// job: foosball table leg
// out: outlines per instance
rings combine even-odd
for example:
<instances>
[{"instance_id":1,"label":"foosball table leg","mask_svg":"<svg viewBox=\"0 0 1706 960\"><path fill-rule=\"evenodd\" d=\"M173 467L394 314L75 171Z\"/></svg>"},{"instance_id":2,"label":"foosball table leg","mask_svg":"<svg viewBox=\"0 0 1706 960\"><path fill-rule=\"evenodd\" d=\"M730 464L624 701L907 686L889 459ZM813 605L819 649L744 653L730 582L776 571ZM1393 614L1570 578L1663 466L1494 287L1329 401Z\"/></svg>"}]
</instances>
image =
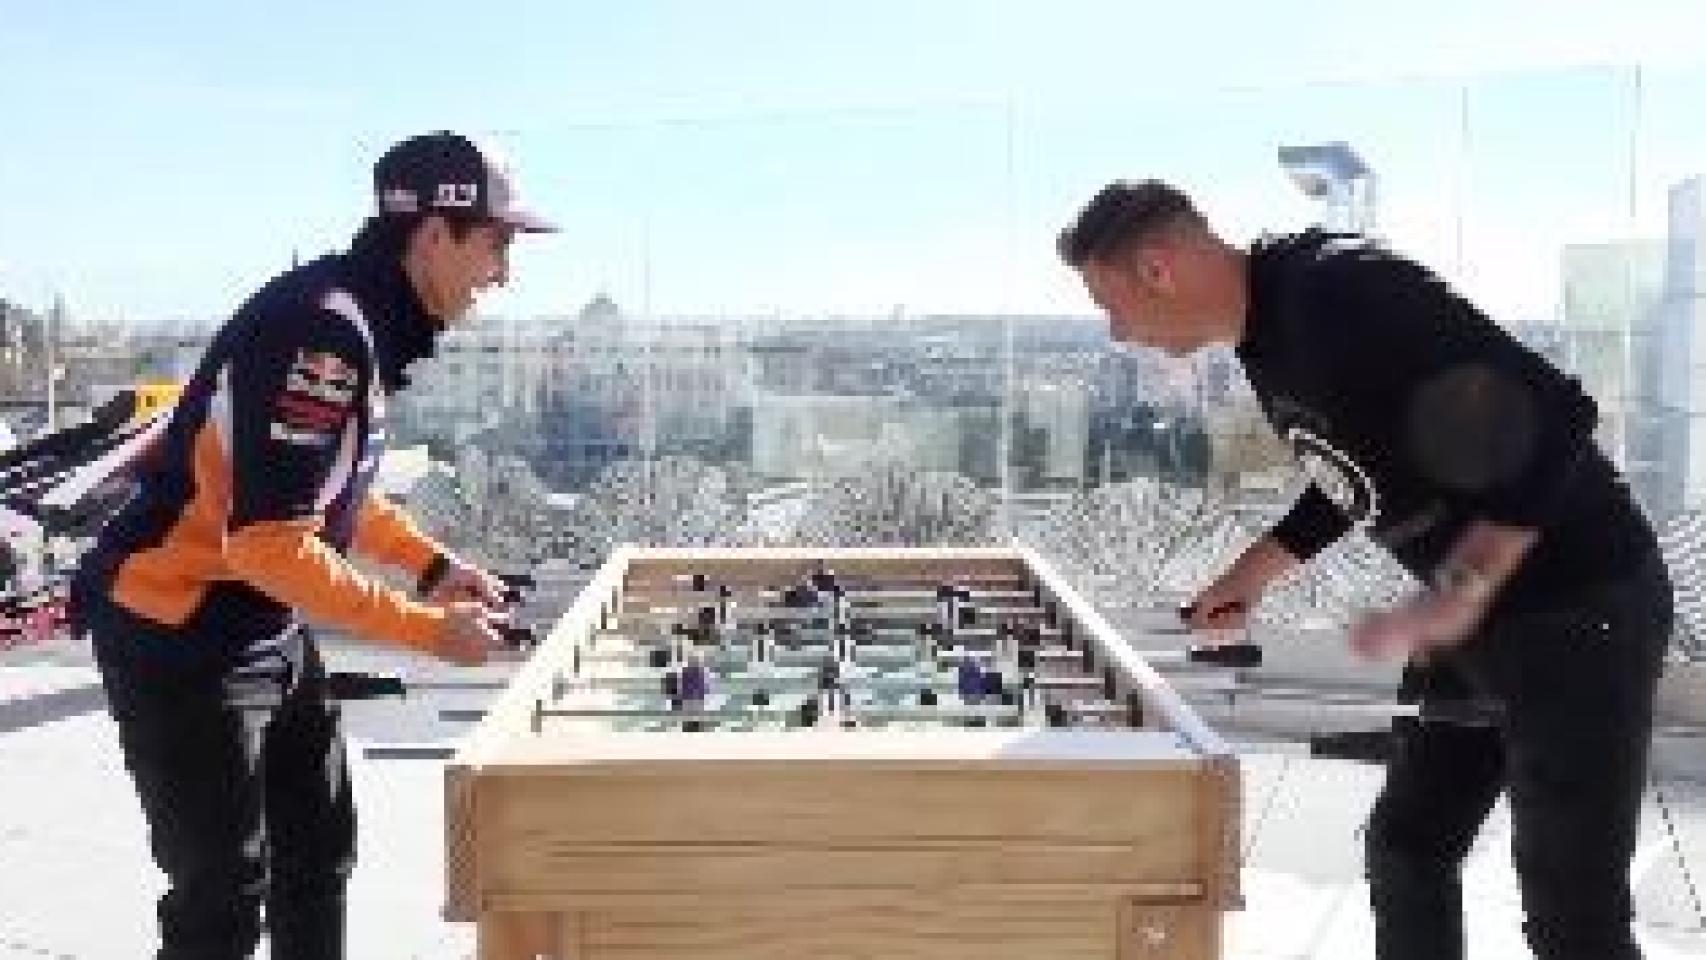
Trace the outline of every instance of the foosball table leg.
<instances>
[{"instance_id":1,"label":"foosball table leg","mask_svg":"<svg viewBox=\"0 0 1706 960\"><path fill-rule=\"evenodd\" d=\"M581 960L578 944L570 940L574 933L573 918L559 914L540 912L493 912L482 915L478 924L478 960Z\"/></svg>"}]
</instances>

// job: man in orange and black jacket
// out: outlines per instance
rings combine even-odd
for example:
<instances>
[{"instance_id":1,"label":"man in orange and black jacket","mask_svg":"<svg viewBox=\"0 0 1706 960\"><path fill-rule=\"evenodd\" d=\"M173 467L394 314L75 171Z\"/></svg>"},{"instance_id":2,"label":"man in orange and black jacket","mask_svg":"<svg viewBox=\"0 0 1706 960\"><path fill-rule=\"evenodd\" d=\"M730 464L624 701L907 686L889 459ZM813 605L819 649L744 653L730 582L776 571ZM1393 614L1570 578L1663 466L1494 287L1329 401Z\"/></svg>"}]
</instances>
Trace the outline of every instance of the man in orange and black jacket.
<instances>
[{"instance_id":1,"label":"man in orange and black jacket","mask_svg":"<svg viewBox=\"0 0 1706 960\"><path fill-rule=\"evenodd\" d=\"M325 669L304 620L466 664L479 663L500 641L490 621L502 591L494 578L444 550L369 486L383 446L385 398L406 386L408 364L431 354L439 332L467 314L478 292L507 280L507 251L515 234L555 229L519 206L509 171L489 150L461 136L442 131L405 140L383 155L373 171L378 208L347 251L292 269L261 288L218 333L136 471L137 491L104 529L76 576L75 609L91 637L127 762L149 826L152 852L171 885L159 904L161 960L239 960L257 948L264 902L273 960L322 960L344 956L344 890L355 852L354 810L338 715L328 700ZM418 580L419 601L365 576L345 559L349 551L405 570Z\"/></svg>"}]
</instances>

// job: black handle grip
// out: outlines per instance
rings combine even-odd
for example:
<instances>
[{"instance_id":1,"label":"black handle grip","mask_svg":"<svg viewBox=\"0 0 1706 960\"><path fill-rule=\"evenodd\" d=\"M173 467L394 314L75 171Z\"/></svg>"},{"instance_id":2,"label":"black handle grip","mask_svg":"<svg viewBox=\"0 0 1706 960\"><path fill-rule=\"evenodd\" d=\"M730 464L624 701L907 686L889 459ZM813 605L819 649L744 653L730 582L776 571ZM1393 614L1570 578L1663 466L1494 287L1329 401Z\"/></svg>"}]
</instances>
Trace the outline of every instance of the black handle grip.
<instances>
[{"instance_id":1,"label":"black handle grip","mask_svg":"<svg viewBox=\"0 0 1706 960\"><path fill-rule=\"evenodd\" d=\"M1215 645L1194 646L1187 650L1187 659L1194 663L1239 669L1260 667L1263 662L1263 649L1257 644L1225 644Z\"/></svg>"},{"instance_id":2,"label":"black handle grip","mask_svg":"<svg viewBox=\"0 0 1706 960\"><path fill-rule=\"evenodd\" d=\"M327 697L338 700L360 700L391 696L401 697L406 695L406 687L401 677L350 672L334 672L326 675Z\"/></svg>"},{"instance_id":3,"label":"black handle grip","mask_svg":"<svg viewBox=\"0 0 1706 960\"><path fill-rule=\"evenodd\" d=\"M496 628L505 646L512 650L530 650L536 645L535 634L532 628L524 626L501 625Z\"/></svg>"},{"instance_id":4,"label":"black handle grip","mask_svg":"<svg viewBox=\"0 0 1706 960\"><path fill-rule=\"evenodd\" d=\"M1389 762L1394 754L1396 746L1396 736L1390 728L1381 730L1353 731L1312 735L1309 739L1310 755L1314 757L1349 760L1363 763L1382 764Z\"/></svg>"}]
</instances>

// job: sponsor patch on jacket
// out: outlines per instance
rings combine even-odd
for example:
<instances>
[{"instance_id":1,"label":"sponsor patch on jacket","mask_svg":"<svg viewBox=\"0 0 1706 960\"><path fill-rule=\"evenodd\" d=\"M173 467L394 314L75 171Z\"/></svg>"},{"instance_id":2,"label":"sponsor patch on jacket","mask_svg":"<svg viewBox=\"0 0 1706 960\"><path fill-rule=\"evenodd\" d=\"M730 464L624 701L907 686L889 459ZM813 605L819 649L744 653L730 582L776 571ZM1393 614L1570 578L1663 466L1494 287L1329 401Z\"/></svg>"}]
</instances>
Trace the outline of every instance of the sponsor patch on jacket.
<instances>
[{"instance_id":1,"label":"sponsor patch on jacket","mask_svg":"<svg viewBox=\"0 0 1706 960\"><path fill-rule=\"evenodd\" d=\"M333 352L300 349L287 377L286 390L288 394L296 394L348 409L355 397L358 376L354 366Z\"/></svg>"},{"instance_id":2,"label":"sponsor patch on jacket","mask_svg":"<svg viewBox=\"0 0 1706 960\"><path fill-rule=\"evenodd\" d=\"M354 366L333 352L300 349L288 373L285 387L274 400L269 435L272 440L302 446L322 447L328 445L341 431L350 415L356 394L357 376Z\"/></svg>"},{"instance_id":3,"label":"sponsor patch on jacket","mask_svg":"<svg viewBox=\"0 0 1706 960\"><path fill-rule=\"evenodd\" d=\"M330 444L335 435L335 431L321 431L296 428L276 420L269 423L269 436L274 441L309 447L324 447Z\"/></svg>"}]
</instances>

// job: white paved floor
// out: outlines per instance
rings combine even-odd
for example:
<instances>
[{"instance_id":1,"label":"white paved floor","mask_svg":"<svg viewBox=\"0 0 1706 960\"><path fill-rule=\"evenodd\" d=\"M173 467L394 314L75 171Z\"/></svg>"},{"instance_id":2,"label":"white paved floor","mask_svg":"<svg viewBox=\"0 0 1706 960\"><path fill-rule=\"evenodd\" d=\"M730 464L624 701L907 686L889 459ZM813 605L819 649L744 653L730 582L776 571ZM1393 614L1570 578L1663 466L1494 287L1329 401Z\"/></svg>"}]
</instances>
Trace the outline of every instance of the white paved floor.
<instances>
[{"instance_id":1,"label":"white paved floor","mask_svg":"<svg viewBox=\"0 0 1706 960\"><path fill-rule=\"evenodd\" d=\"M131 960L151 954L152 904L162 884L147 857L141 820L122 767L112 724L101 710L87 711L74 696L56 701L74 715L0 733L0 960ZM1359 874L1357 830L1378 785L1379 770L1351 764L1254 755L1246 762L1247 909L1228 921L1228 956L1240 960L1317 957L1345 960L1371 956L1369 919ZM387 960L451 960L472 954L472 930L439 921L442 820L438 762L362 758L359 746L382 740L411 741L446 732L431 719L437 706L414 697L409 702L364 704L351 711L350 727L357 748L354 773L362 817L362 863L352 889L351 957ZM1706 940L1657 812L1649 803L1637 865L1640 930L1652 960L1706 957ZM1503 811L1490 823L1465 870L1472 957L1481 960L1524 957ZM94 681L86 667L0 667L0 706L84 686ZM1681 843L1698 882L1706 868L1706 787L1678 783L1667 785Z\"/></svg>"}]
</instances>

